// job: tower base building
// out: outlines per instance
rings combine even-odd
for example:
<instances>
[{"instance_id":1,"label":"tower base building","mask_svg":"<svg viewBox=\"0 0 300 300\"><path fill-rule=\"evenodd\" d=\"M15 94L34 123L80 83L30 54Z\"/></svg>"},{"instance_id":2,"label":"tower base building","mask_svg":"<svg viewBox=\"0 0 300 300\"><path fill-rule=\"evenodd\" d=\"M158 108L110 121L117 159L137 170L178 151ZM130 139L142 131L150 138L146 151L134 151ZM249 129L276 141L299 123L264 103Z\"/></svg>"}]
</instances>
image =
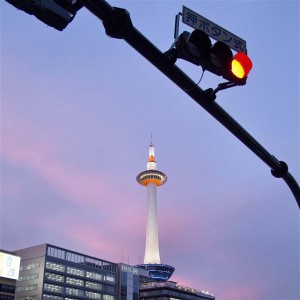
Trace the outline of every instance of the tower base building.
<instances>
[{"instance_id":1,"label":"tower base building","mask_svg":"<svg viewBox=\"0 0 300 300\"><path fill-rule=\"evenodd\" d=\"M215 297L211 294L207 292L179 285L175 282L170 281L166 282L152 282L142 283L140 286L139 300L169 300L179 299L182 300L215 300Z\"/></svg>"},{"instance_id":2,"label":"tower base building","mask_svg":"<svg viewBox=\"0 0 300 300\"><path fill-rule=\"evenodd\" d=\"M172 275L175 269L174 267L169 265L163 264L140 264L142 265L137 265L134 267L144 269L148 271L151 278L152 279L156 281L167 281Z\"/></svg>"}]
</instances>

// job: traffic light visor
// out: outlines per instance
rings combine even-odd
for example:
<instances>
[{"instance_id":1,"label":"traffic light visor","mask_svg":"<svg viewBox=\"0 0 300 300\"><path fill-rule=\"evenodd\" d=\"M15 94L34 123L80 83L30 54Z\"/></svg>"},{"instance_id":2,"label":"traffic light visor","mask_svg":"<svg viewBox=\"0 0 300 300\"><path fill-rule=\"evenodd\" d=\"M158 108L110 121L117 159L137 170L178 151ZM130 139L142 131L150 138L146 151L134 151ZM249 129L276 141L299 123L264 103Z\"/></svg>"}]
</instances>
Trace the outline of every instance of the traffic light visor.
<instances>
[{"instance_id":1,"label":"traffic light visor","mask_svg":"<svg viewBox=\"0 0 300 300\"><path fill-rule=\"evenodd\" d=\"M242 52L238 52L233 58L232 62L231 63L231 70L232 74L238 78L242 79L246 77L248 77L247 76L252 68L252 62L248 56L244 53Z\"/></svg>"}]
</instances>

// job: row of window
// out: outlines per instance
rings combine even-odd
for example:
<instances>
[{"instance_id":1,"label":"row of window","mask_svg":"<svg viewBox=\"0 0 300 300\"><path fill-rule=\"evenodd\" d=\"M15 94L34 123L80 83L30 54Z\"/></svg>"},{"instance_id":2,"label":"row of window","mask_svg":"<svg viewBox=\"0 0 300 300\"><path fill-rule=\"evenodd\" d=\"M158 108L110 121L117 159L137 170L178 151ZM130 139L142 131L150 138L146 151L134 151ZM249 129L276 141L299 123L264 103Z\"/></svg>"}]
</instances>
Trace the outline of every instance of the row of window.
<instances>
[{"instance_id":1,"label":"row of window","mask_svg":"<svg viewBox=\"0 0 300 300\"><path fill-rule=\"evenodd\" d=\"M14 294L15 292L15 286L12 285L0 284L0 291L2 292Z\"/></svg>"},{"instance_id":2,"label":"row of window","mask_svg":"<svg viewBox=\"0 0 300 300\"><path fill-rule=\"evenodd\" d=\"M116 272L117 268L116 264L111 263L109 262L94 258L89 257L73 252L55 247L51 246L48 246L47 251L47 255L51 257L57 258L63 260L69 261L74 263L83 264L96 268L104 269L109 271Z\"/></svg>"},{"instance_id":3,"label":"row of window","mask_svg":"<svg viewBox=\"0 0 300 300\"><path fill-rule=\"evenodd\" d=\"M40 274L36 273L34 274L30 274L20 275L19 280L20 281L24 281L38 279L39 275Z\"/></svg>"},{"instance_id":4,"label":"row of window","mask_svg":"<svg viewBox=\"0 0 300 300\"><path fill-rule=\"evenodd\" d=\"M150 179L156 179L161 180L164 178L162 176L156 175L145 175L141 177L141 180Z\"/></svg>"},{"instance_id":5,"label":"row of window","mask_svg":"<svg viewBox=\"0 0 300 300\"><path fill-rule=\"evenodd\" d=\"M38 262L36 263L32 263L24 265L21 265L20 267L20 271L26 270L35 269L40 267L40 263Z\"/></svg>"},{"instance_id":6,"label":"row of window","mask_svg":"<svg viewBox=\"0 0 300 300\"><path fill-rule=\"evenodd\" d=\"M61 264L46 261L46 269L52 270L58 272L65 272L68 274L80 277L84 277L99 281L103 281L111 283L115 283L115 276L113 275L105 275L76 268L71 267L67 267ZM57 281L63 280L63 278L59 276L58 274L56 282ZM53 277L53 280L55 280L55 277Z\"/></svg>"},{"instance_id":7,"label":"row of window","mask_svg":"<svg viewBox=\"0 0 300 300\"><path fill-rule=\"evenodd\" d=\"M54 295L44 294L43 294L43 300L78 300L74 298L64 297Z\"/></svg>"},{"instance_id":8,"label":"row of window","mask_svg":"<svg viewBox=\"0 0 300 300\"><path fill-rule=\"evenodd\" d=\"M30 285L20 286L16 288L16 292L21 292L35 290L39 287L38 286L37 284L34 284Z\"/></svg>"},{"instance_id":9,"label":"row of window","mask_svg":"<svg viewBox=\"0 0 300 300\"><path fill-rule=\"evenodd\" d=\"M37 300L37 296L35 294L34 296L30 296L16 297L15 300Z\"/></svg>"},{"instance_id":10,"label":"row of window","mask_svg":"<svg viewBox=\"0 0 300 300\"><path fill-rule=\"evenodd\" d=\"M101 295L100 293L88 291L80 289L67 287L66 288L62 286L51 284L45 283L44 286L44 290L52 293L56 293L61 294L65 293L68 295L79 296L83 297L84 295L87 297L94 299L92 296L95 297L95 295ZM106 287L105 291L109 293L115 293L115 288L111 286L106 286ZM99 298L94 298L97 299L101 299Z\"/></svg>"},{"instance_id":11,"label":"row of window","mask_svg":"<svg viewBox=\"0 0 300 300\"><path fill-rule=\"evenodd\" d=\"M115 297L110 295L105 295L95 293L91 293L89 296L85 296L91 299L112 300L115 300ZM55 296L56 295L43 294L43 300L78 300L74 298L65 297ZM16 299L19 300L26 300L24 299ZM33 299L32 300L37 300L35 299L37 298ZM32 299L30 297L30 299L28 298L30 300ZM27 297L26 299L27 300Z\"/></svg>"},{"instance_id":12,"label":"row of window","mask_svg":"<svg viewBox=\"0 0 300 300\"><path fill-rule=\"evenodd\" d=\"M82 287L86 287L92 289L102 290L103 285L100 283L92 282L70 277L66 277L66 281L65 278L65 276L51 273L45 273L45 276L48 281L52 281L62 283L66 282L66 284Z\"/></svg>"}]
</instances>

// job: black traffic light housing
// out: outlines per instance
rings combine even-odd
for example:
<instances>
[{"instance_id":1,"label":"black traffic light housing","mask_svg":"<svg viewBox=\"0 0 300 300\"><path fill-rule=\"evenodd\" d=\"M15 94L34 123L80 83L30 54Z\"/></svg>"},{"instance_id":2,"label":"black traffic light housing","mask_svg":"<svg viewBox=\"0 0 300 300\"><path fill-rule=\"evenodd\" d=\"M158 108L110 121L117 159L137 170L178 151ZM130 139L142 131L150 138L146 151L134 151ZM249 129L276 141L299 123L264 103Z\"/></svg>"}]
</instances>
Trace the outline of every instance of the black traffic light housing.
<instances>
[{"instance_id":1,"label":"black traffic light housing","mask_svg":"<svg viewBox=\"0 0 300 300\"><path fill-rule=\"evenodd\" d=\"M78 10L84 6L79 0L71 1L73 0L12 0L5 0L14 6L19 9L31 15L33 15L41 21L50 26L60 31L64 30L67 26L74 18Z\"/></svg>"},{"instance_id":2,"label":"black traffic light housing","mask_svg":"<svg viewBox=\"0 0 300 300\"><path fill-rule=\"evenodd\" d=\"M196 28L192 33L186 31L182 32L175 43L175 49L171 52L173 56L172 59L173 61L179 58L186 60L198 66L201 66L203 69L222 77L232 83L239 85L245 85L246 83L247 77L239 78L234 75L231 70L231 65L233 58L233 54L229 46L222 42L218 40L213 46L208 35L204 32ZM174 55L176 57L174 60Z\"/></svg>"}]
</instances>

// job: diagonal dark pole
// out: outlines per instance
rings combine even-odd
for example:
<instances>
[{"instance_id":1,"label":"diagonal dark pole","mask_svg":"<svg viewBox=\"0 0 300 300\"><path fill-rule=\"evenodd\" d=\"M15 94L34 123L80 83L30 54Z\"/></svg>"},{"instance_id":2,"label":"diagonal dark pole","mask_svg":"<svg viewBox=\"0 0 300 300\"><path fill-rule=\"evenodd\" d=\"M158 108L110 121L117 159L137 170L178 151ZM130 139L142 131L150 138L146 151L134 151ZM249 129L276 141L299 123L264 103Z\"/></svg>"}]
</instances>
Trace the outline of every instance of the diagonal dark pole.
<instances>
[{"instance_id":1,"label":"diagonal dark pole","mask_svg":"<svg viewBox=\"0 0 300 300\"><path fill-rule=\"evenodd\" d=\"M124 9L117 8L113 7L104 0L81 0L85 7L102 21L108 35L112 37L123 39L150 62L186 93L224 126L253 152L271 168L271 174L277 178L281 178L286 182L293 194L300 209L300 189L298 183L288 171L288 167L286 163L278 160L272 155L260 144L238 123L221 107L214 101L216 96L209 91L204 91L198 86L183 72L175 65L154 45L133 26L128 12Z\"/></svg>"}]
</instances>

